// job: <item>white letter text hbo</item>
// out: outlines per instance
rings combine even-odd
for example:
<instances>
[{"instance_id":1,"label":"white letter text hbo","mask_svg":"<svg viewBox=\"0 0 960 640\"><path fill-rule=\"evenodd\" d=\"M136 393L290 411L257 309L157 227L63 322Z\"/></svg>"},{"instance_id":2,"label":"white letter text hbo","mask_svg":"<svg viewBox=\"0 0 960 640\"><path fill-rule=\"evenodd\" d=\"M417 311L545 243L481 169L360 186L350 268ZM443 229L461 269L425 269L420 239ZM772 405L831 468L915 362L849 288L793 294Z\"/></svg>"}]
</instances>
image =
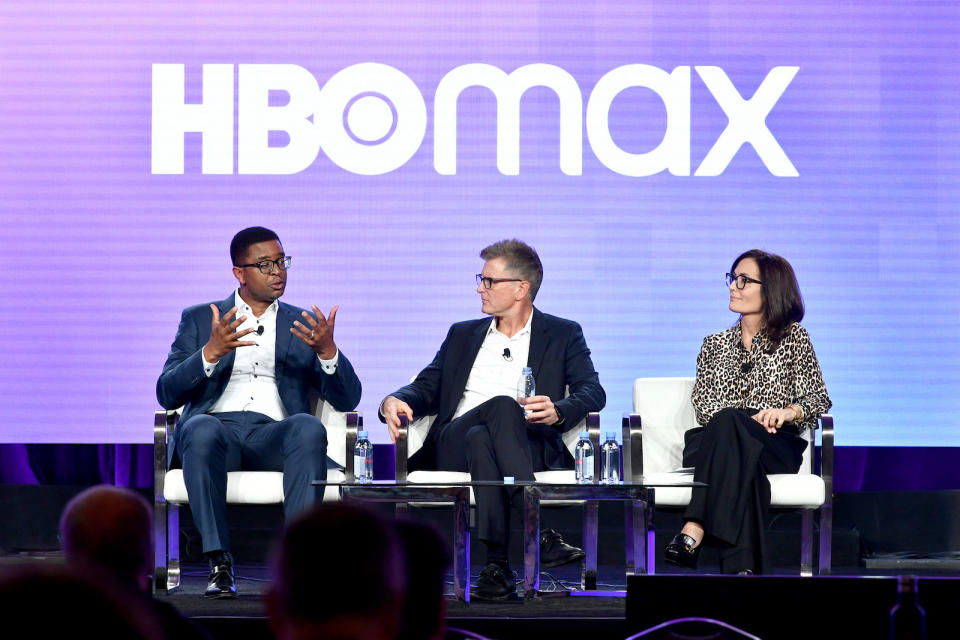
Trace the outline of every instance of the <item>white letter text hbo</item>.
<instances>
[{"instance_id":1,"label":"white letter text hbo","mask_svg":"<svg viewBox=\"0 0 960 640\"><path fill-rule=\"evenodd\" d=\"M315 120L319 131L321 147L330 160L343 169L359 175L378 175L390 172L404 165L419 149L426 131L427 115L425 102L416 84L404 73L393 67L378 63L360 63L345 68L333 75L321 89ZM393 129L383 139L374 141L356 139L359 132L378 132ZM388 108L396 120L392 127L385 127L381 121ZM375 107L370 100L380 101L386 109ZM352 99L363 94L375 94L356 101ZM376 95L383 96L391 102L392 106ZM374 117L377 122L366 122ZM348 126L354 135L349 135Z\"/></svg>"}]
</instances>

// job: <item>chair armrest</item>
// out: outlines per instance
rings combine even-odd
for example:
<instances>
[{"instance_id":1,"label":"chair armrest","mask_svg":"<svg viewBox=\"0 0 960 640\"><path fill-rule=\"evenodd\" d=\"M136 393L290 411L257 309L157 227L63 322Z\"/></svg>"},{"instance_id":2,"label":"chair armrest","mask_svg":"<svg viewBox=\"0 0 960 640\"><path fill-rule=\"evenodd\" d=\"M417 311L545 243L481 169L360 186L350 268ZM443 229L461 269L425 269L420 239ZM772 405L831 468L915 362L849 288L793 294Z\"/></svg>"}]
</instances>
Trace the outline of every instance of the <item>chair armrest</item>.
<instances>
[{"instance_id":1,"label":"chair armrest","mask_svg":"<svg viewBox=\"0 0 960 640\"><path fill-rule=\"evenodd\" d=\"M358 433L363 427L363 415L357 412L344 412L345 418L345 449L344 472L346 482L353 482L355 478L354 459L354 450L358 437Z\"/></svg>"},{"instance_id":2,"label":"chair armrest","mask_svg":"<svg viewBox=\"0 0 960 640\"><path fill-rule=\"evenodd\" d=\"M637 483L641 481L643 474L643 451L641 418L639 414L624 412L622 417L623 461L624 480Z\"/></svg>"},{"instance_id":3,"label":"chair armrest","mask_svg":"<svg viewBox=\"0 0 960 640\"><path fill-rule=\"evenodd\" d=\"M167 465L168 445L169 440L175 428L178 415L177 411L156 410L155 414L154 427L154 495L155 501L163 501L164 484Z\"/></svg>"},{"instance_id":4,"label":"chair armrest","mask_svg":"<svg viewBox=\"0 0 960 640\"><path fill-rule=\"evenodd\" d=\"M400 424L395 444L395 483L401 483L406 482L407 478L408 468L407 464L408 458L408 435L409 421L406 415L398 415L400 420Z\"/></svg>"},{"instance_id":5,"label":"chair armrest","mask_svg":"<svg viewBox=\"0 0 960 640\"><path fill-rule=\"evenodd\" d=\"M821 463L820 473L825 485L825 503L832 505L834 474L834 422L831 414L824 414L819 418L822 442L821 451Z\"/></svg>"}]
</instances>

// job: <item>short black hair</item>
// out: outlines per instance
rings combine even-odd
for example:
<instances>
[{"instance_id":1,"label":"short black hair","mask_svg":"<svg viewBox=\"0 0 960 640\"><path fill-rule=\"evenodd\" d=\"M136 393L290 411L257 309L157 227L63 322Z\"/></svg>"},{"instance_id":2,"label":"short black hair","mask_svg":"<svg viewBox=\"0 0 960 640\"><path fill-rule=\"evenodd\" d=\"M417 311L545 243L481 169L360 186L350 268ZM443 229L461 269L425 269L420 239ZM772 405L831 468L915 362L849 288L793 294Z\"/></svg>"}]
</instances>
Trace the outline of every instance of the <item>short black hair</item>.
<instances>
[{"instance_id":1,"label":"short black hair","mask_svg":"<svg viewBox=\"0 0 960 640\"><path fill-rule=\"evenodd\" d=\"M777 347L791 325L802 320L805 313L804 303L794 271L789 262L781 256L756 249L752 249L743 253L733 261L730 272L734 273L737 265L744 259L754 259L758 266L763 300L763 315L768 338L773 348Z\"/></svg>"},{"instance_id":2,"label":"short black hair","mask_svg":"<svg viewBox=\"0 0 960 640\"><path fill-rule=\"evenodd\" d=\"M230 254L233 266L238 266L242 263L250 246L257 243L275 240L279 242L279 238L275 232L269 229L258 226L244 229L238 232L233 238L230 245Z\"/></svg>"}]
</instances>

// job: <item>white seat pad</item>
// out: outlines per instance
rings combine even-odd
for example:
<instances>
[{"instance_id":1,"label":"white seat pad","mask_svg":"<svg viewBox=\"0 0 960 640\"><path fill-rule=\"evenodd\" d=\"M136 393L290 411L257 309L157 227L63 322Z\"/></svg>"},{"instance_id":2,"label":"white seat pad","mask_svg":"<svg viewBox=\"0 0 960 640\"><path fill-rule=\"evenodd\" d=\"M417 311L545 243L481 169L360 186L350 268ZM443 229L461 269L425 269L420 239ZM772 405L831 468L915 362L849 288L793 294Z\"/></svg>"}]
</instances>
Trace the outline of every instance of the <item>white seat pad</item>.
<instances>
[{"instance_id":1,"label":"white seat pad","mask_svg":"<svg viewBox=\"0 0 960 640\"><path fill-rule=\"evenodd\" d=\"M421 470L408 474L408 482L415 484L435 484L440 485L470 482L471 478L470 474L466 472ZM571 470L549 470L535 473L535 481L547 484L571 484L575 482L575 472ZM471 487L471 505L475 506L475 495ZM552 504L559 503L567 501L553 501L547 500L546 502Z\"/></svg>"},{"instance_id":2,"label":"white seat pad","mask_svg":"<svg viewBox=\"0 0 960 640\"><path fill-rule=\"evenodd\" d=\"M535 479L538 483L553 484L572 484L576 483L575 471L571 469L569 470L551 470L535 472Z\"/></svg>"},{"instance_id":3,"label":"white seat pad","mask_svg":"<svg viewBox=\"0 0 960 640\"><path fill-rule=\"evenodd\" d=\"M283 502L283 472L247 471L236 471L227 473L227 504L277 504ZM167 501L173 503L189 503L182 469L170 469L165 475L163 495ZM339 500L339 488L335 486L327 486L324 495L324 501ZM337 470L328 470L328 481L332 483L344 482L345 477L343 471Z\"/></svg>"},{"instance_id":4,"label":"white seat pad","mask_svg":"<svg viewBox=\"0 0 960 640\"><path fill-rule=\"evenodd\" d=\"M767 476L771 486L771 506L786 508L816 508L823 505L825 497L825 484L819 476L807 473L799 474L771 474ZM658 506L684 506L689 503L692 489L682 487L654 486L655 502ZM644 484L657 485L693 482L693 473L662 472L643 475Z\"/></svg>"}]
</instances>

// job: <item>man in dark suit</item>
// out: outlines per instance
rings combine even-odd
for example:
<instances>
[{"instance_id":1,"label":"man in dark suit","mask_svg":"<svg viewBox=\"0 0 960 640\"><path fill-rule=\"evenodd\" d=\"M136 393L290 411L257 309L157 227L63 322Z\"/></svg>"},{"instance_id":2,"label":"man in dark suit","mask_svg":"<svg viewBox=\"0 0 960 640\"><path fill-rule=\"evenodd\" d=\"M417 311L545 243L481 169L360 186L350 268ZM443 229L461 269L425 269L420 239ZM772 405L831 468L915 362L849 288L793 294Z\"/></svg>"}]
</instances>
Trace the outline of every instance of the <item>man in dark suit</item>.
<instances>
[{"instance_id":1,"label":"man in dark suit","mask_svg":"<svg viewBox=\"0 0 960 640\"><path fill-rule=\"evenodd\" d=\"M322 489L312 486L312 481L326 479L327 468L336 465L326 455L327 440L324 425L310 411L310 392L315 391L339 411L352 411L360 401L361 385L349 361L334 342L335 306L327 317L314 305L312 313L277 301L284 291L290 260L274 232L259 226L237 232L230 246L233 273L240 287L224 301L184 309L177 333L157 384L157 399L168 410L184 407L169 452L168 465L182 464L190 506L212 569L205 597L236 597L225 504L227 472L240 469L284 471L284 513L288 517L306 509L322 496Z\"/></svg>"},{"instance_id":2,"label":"man in dark suit","mask_svg":"<svg viewBox=\"0 0 960 640\"><path fill-rule=\"evenodd\" d=\"M401 413L411 420L416 416L438 414L423 446L410 460L411 471L420 468L470 472L473 480L534 480L534 471L574 468L572 457L562 442L562 433L575 427L588 413L602 409L606 398L578 323L542 313L532 306L544 274L540 260L533 248L517 240L505 240L484 248L479 255L486 261L476 279L484 313L494 317L453 324L433 361L408 385L388 396L381 405L380 415L395 439ZM517 504L518 490L495 487L476 487L478 535L487 548L487 562L479 577L473 595L478 599L501 600L517 597L508 561L511 503ZM563 542L557 533L547 529L541 537L541 565L555 566L583 558L583 551ZM525 365L533 368L538 395L517 401L517 382Z\"/></svg>"}]
</instances>

